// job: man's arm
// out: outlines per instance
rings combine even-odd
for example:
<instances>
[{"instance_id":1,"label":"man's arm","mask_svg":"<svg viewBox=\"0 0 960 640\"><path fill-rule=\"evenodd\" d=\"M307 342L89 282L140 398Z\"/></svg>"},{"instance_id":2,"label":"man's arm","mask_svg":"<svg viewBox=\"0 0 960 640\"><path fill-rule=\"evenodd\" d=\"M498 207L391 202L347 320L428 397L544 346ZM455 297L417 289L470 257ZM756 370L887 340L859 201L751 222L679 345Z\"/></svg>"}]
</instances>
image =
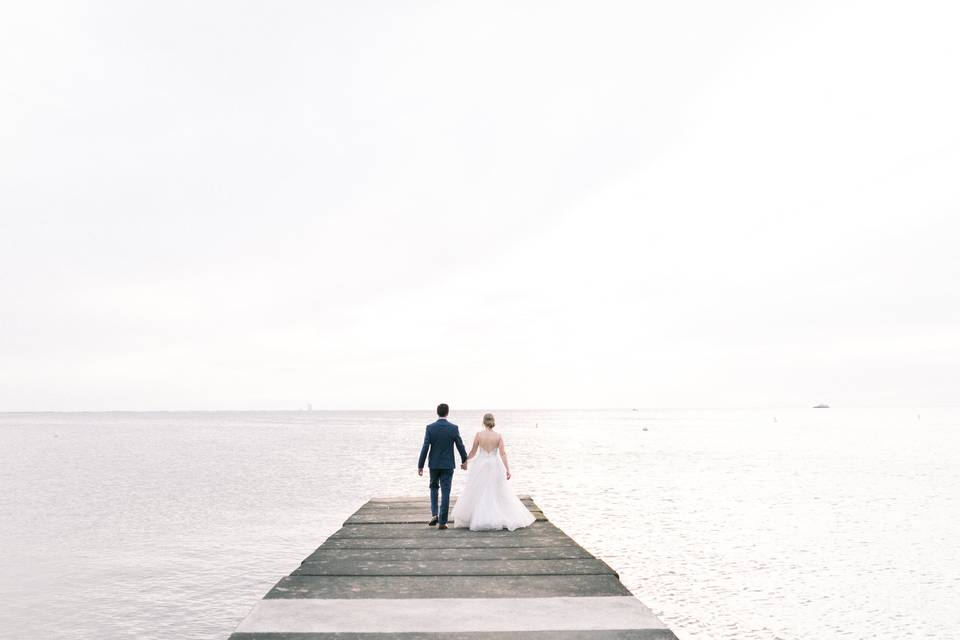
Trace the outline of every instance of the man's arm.
<instances>
[{"instance_id":1,"label":"man's arm","mask_svg":"<svg viewBox=\"0 0 960 640\"><path fill-rule=\"evenodd\" d=\"M422 471L425 463L430 445L429 427L426 427L425 433L421 451L419 456L418 467L418 471L422 476Z\"/></svg>"}]
</instances>

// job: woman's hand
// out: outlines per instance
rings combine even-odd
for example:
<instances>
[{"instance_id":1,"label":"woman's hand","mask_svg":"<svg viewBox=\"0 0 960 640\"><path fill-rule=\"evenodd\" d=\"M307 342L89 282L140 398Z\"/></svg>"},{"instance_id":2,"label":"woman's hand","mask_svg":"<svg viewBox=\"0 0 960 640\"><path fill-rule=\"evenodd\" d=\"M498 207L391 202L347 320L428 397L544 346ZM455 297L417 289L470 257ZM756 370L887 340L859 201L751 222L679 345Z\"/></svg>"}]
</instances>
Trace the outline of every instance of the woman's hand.
<instances>
[{"instance_id":1,"label":"woman's hand","mask_svg":"<svg viewBox=\"0 0 960 640\"><path fill-rule=\"evenodd\" d=\"M506 473L506 479L509 480L511 479L511 474L509 470L507 470Z\"/></svg>"}]
</instances>

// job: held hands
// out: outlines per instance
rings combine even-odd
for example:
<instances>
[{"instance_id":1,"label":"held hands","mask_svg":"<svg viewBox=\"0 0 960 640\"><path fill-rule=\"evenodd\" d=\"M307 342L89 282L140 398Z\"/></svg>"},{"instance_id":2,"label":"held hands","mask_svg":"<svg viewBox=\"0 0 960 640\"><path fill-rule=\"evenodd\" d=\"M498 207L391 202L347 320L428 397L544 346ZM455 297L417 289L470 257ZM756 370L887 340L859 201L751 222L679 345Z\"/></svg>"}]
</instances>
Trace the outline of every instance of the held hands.
<instances>
[{"instance_id":1,"label":"held hands","mask_svg":"<svg viewBox=\"0 0 960 640\"><path fill-rule=\"evenodd\" d=\"M465 471L468 469L468 466L467 462L463 462L460 468Z\"/></svg>"}]
</instances>

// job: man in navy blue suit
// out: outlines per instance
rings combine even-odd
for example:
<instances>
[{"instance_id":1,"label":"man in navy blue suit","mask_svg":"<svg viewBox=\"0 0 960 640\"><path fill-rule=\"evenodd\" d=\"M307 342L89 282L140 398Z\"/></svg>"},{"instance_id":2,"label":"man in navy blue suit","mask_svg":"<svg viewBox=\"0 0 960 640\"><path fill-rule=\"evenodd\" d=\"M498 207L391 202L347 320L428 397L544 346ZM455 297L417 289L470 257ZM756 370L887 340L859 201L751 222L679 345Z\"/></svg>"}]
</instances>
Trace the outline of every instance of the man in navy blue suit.
<instances>
[{"instance_id":1,"label":"man in navy blue suit","mask_svg":"<svg viewBox=\"0 0 960 640\"><path fill-rule=\"evenodd\" d=\"M446 403L437 406L438 421L427 425L418 464L418 474L423 476L423 468L429 452L430 492L432 517L429 523L430 527L439 524L439 529L447 529L450 490L455 466L454 444L459 452L462 461L461 469L467 470L467 453L459 432L459 427L446 419L450 409ZM442 493L438 512L438 487Z\"/></svg>"}]
</instances>

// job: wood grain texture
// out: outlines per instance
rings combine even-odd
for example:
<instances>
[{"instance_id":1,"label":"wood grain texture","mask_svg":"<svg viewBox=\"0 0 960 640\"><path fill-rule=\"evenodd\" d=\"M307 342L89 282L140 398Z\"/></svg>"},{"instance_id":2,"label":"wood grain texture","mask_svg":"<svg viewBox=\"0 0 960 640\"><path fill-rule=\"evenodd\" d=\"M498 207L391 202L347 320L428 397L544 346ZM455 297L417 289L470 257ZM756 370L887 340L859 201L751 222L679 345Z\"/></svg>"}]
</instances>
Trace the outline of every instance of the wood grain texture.
<instances>
[{"instance_id":1,"label":"wood grain texture","mask_svg":"<svg viewBox=\"0 0 960 640\"><path fill-rule=\"evenodd\" d=\"M336 557L318 559L303 562L291 575L339 576L487 576L510 575L521 576L536 575L617 575L609 566L597 559L505 560L442 560L396 561L374 560L360 561Z\"/></svg>"},{"instance_id":2,"label":"wood grain texture","mask_svg":"<svg viewBox=\"0 0 960 640\"><path fill-rule=\"evenodd\" d=\"M320 576L291 575L280 580L265 598L490 598L585 596L621 596L631 594L614 575L514 576L509 575L493 576Z\"/></svg>"},{"instance_id":3,"label":"wood grain texture","mask_svg":"<svg viewBox=\"0 0 960 640\"><path fill-rule=\"evenodd\" d=\"M493 632L453 632L433 633L428 631L412 633L282 633L233 633L228 640L677 640L676 636L668 629L625 629L623 630L568 630Z\"/></svg>"},{"instance_id":4,"label":"wood grain texture","mask_svg":"<svg viewBox=\"0 0 960 640\"><path fill-rule=\"evenodd\" d=\"M304 560L305 563L330 558L335 558L345 561L358 561L362 562L379 561L385 562L408 561L433 561L450 560L462 562L479 561L578 559L593 558L591 554L580 546L570 544L541 547L502 547L418 548L386 548L358 549L322 546Z\"/></svg>"}]
</instances>

